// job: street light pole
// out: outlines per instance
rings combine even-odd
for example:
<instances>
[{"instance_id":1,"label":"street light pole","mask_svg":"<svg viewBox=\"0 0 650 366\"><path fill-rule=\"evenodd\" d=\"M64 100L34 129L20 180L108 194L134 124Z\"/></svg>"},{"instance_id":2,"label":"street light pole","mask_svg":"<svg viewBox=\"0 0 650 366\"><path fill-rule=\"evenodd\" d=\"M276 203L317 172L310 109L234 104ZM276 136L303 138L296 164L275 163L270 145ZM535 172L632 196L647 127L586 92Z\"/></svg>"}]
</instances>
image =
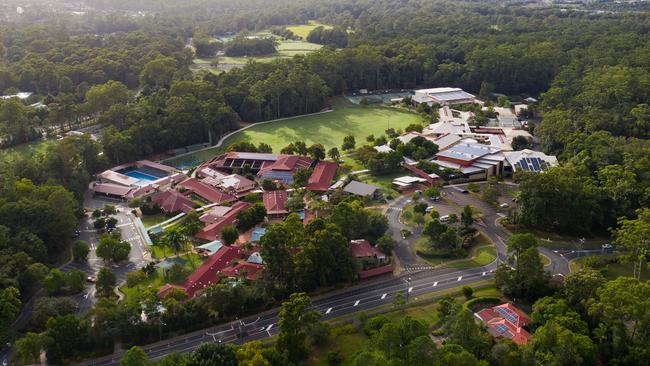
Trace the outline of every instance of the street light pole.
<instances>
[{"instance_id":1,"label":"street light pole","mask_svg":"<svg viewBox=\"0 0 650 366\"><path fill-rule=\"evenodd\" d=\"M406 304L408 304L410 292L410 286L411 279L410 275L407 279L406 286Z\"/></svg>"}]
</instances>

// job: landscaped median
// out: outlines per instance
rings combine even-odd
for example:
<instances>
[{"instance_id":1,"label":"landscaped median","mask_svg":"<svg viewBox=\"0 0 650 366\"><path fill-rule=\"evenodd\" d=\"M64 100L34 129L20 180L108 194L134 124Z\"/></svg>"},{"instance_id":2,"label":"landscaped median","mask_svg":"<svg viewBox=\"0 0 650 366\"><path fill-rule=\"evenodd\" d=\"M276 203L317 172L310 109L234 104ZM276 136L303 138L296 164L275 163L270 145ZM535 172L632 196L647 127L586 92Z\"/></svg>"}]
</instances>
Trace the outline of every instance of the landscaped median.
<instances>
[{"instance_id":1,"label":"landscaped median","mask_svg":"<svg viewBox=\"0 0 650 366\"><path fill-rule=\"evenodd\" d=\"M450 256L449 252L439 253L433 252L429 246L430 239L424 236L416 240L414 244L414 250L419 257L432 266L442 268L453 268L460 269L481 267L493 262L496 258L496 249L493 242L489 238L483 234L479 234L476 238L474 244L465 258L461 258Z\"/></svg>"}]
</instances>

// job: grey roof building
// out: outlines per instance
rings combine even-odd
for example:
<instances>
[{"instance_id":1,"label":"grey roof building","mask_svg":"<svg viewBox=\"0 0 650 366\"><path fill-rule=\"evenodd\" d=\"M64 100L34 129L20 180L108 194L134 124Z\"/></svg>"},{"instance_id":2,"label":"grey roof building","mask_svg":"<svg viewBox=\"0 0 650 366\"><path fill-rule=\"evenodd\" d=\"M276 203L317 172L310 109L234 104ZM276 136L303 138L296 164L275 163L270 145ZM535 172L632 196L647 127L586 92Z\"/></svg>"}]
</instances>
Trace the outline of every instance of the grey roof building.
<instances>
[{"instance_id":1,"label":"grey roof building","mask_svg":"<svg viewBox=\"0 0 650 366\"><path fill-rule=\"evenodd\" d=\"M381 194L381 189L378 187L357 181L352 180L349 184L345 186L343 190L344 192L364 197L378 198Z\"/></svg>"}]
</instances>

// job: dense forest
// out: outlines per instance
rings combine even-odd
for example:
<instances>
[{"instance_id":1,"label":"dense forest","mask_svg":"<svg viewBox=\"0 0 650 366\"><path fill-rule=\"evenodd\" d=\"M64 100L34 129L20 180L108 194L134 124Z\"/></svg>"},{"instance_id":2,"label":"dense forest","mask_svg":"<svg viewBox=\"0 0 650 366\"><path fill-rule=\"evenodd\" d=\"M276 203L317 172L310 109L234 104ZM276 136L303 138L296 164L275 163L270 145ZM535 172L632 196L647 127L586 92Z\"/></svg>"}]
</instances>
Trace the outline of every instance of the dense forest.
<instances>
[{"instance_id":1,"label":"dense forest","mask_svg":"<svg viewBox=\"0 0 650 366\"><path fill-rule=\"evenodd\" d=\"M558 155L562 165L543 174L518 174L520 210L509 213L511 223L575 235L613 235L617 243L634 250L635 259L646 259L647 251L631 233L647 233L650 198L650 20L646 13L602 13L490 3L429 0L288 1L255 0L240 2L221 0L169 1L86 0L89 10L82 16L36 10L0 24L0 94L36 93L23 101L14 98L0 101L0 146L12 146L98 122L103 128L100 142L86 137L66 137L42 152L0 163L0 323L2 344L14 337L8 329L23 304L38 288L62 276L53 269L72 244L83 195L93 175L112 164L130 161L191 144L215 140L245 123L316 112L327 106L328 97L352 91L453 85L486 97L492 92L507 94L512 100L537 96L542 120L534 132L546 153ZM352 280L355 269L347 265L339 273L326 266L308 266L318 255L327 255L339 263L350 264L341 249L352 231L375 241L385 232L385 222L351 201L326 206L332 217L302 229L274 226L264 249L274 269L259 285L215 286L205 298L187 302L167 300L176 313L156 314L155 293L146 293L126 304L102 298L93 312L95 322L69 315L38 322L51 338L47 355L58 361L112 350L113 338L128 344L149 341L159 335L156 324L138 322L141 302L151 305L145 310L167 324L165 336L193 328L207 319L216 322L264 309L266 300L286 298L291 289L306 290ZM466 364L481 364L480 358L496 365L541 363L572 364L634 364L648 358L647 298L647 284L622 280L608 282L593 272L575 274L562 288L552 287L539 271L539 257L527 256L535 280L522 290L514 279L523 274L503 270L498 281L504 291L533 302L537 341L522 351L501 346L497 351L481 337L457 335L461 349L425 348L441 359L465 356ZM331 31L319 27L309 38L327 46L308 55L262 63L252 62L242 68L218 74L190 72L193 55L186 42L192 37L200 55L212 55L223 46L210 40L214 36L304 23L311 19L335 26ZM376 364L399 363L404 354L370 349ZM450 329L460 330L467 315L451 311L446 315ZM258 41L242 40L243 48L231 55L248 55ZM282 255L296 246L307 248L293 261ZM377 161L376 171L390 170L399 159L386 167ZM295 229L302 236L284 240ZM410 337L403 346L409 346L419 338ZM40 100L47 108L30 106ZM380 338L383 326L372 334Z\"/></svg>"}]
</instances>

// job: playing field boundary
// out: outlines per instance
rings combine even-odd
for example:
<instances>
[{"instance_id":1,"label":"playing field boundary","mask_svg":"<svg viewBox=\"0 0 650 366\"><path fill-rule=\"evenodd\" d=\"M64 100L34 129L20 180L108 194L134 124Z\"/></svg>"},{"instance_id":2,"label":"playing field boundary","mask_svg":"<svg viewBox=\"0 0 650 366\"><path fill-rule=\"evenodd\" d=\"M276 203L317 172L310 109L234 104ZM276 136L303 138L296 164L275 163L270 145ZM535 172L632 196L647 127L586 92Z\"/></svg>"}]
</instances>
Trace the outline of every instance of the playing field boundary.
<instances>
[{"instance_id":1,"label":"playing field boundary","mask_svg":"<svg viewBox=\"0 0 650 366\"><path fill-rule=\"evenodd\" d=\"M253 127L266 124L277 122L312 116L329 113L334 111L333 107L326 110L313 113L281 118L277 119L252 123L246 126L239 129L233 131L221 137L218 142L214 145L200 149L178 155L165 159L160 161L161 163L183 157L192 155L200 152L217 148L221 147L225 140L238 133L246 130Z\"/></svg>"}]
</instances>

